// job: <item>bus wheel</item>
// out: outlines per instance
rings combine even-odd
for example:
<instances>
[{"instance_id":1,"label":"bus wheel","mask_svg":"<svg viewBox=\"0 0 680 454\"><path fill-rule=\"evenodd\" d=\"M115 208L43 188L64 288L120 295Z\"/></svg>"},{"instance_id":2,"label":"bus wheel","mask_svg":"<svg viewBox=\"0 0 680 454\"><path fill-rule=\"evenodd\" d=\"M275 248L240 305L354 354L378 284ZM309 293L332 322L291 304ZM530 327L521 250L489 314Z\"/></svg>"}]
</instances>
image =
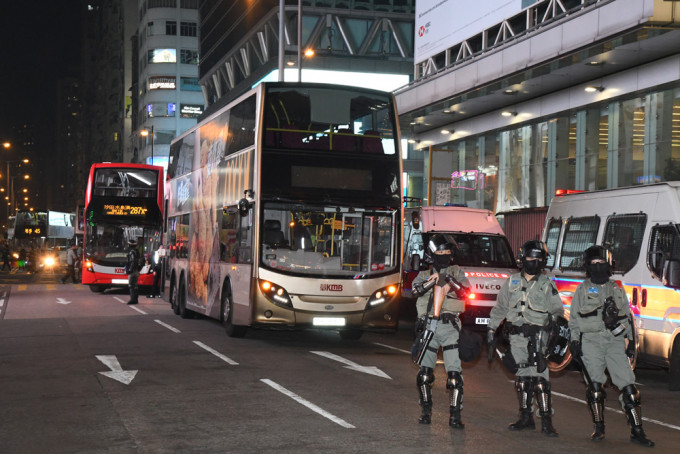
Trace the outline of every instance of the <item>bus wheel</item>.
<instances>
[{"instance_id":1,"label":"bus wheel","mask_svg":"<svg viewBox=\"0 0 680 454\"><path fill-rule=\"evenodd\" d=\"M179 315L179 308L177 298L178 300L177 291L177 284L175 279L173 278L170 288L170 292L169 296L171 307L173 311L176 315Z\"/></svg>"},{"instance_id":2,"label":"bus wheel","mask_svg":"<svg viewBox=\"0 0 680 454\"><path fill-rule=\"evenodd\" d=\"M192 318L193 312L186 308L186 285L183 279L182 279L179 286L179 290L176 299L178 307L180 317L184 319Z\"/></svg>"},{"instance_id":3,"label":"bus wheel","mask_svg":"<svg viewBox=\"0 0 680 454\"><path fill-rule=\"evenodd\" d=\"M92 284L90 286L89 284L90 291L94 293L103 293L106 288L106 287L102 285L98 285Z\"/></svg>"},{"instance_id":4,"label":"bus wheel","mask_svg":"<svg viewBox=\"0 0 680 454\"><path fill-rule=\"evenodd\" d=\"M227 291L224 291L221 298L222 314L222 319L227 336L237 338L245 337L247 326L235 325L232 323L233 313L233 303Z\"/></svg>"},{"instance_id":5,"label":"bus wheel","mask_svg":"<svg viewBox=\"0 0 680 454\"><path fill-rule=\"evenodd\" d=\"M672 349L670 358L669 377L669 390L674 391L680 390L680 335L678 335L674 341Z\"/></svg>"},{"instance_id":6,"label":"bus wheel","mask_svg":"<svg viewBox=\"0 0 680 454\"><path fill-rule=\"evenodd\" d=\"M342 340L358 340L362 337L363 333L363 331L356 329L344 329L339 331L339 334Z\"/></svg>"}]
</instances>

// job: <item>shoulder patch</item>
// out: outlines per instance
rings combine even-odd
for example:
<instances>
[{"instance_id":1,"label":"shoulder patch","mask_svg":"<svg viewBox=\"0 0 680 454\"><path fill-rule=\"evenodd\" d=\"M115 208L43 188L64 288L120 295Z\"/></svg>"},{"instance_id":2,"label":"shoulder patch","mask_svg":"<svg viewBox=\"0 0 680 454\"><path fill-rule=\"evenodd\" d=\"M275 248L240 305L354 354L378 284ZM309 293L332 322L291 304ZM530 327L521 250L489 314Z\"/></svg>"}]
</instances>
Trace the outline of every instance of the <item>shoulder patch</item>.
<instances>
[{"instance_id":1,"label":"shoulder patch","mask_svg":"<svg viewBox=\"0 0 680 454\"><path fill-rule=\"evenodd\" d=\"M587 292L589 294L599 294L599 289L596 287L588 287Z\"/></svg>"},{"instance_id":2,"label":"shoulder patch","mask_svg":"<svg viewBox=\"0 0 680 454\"><path fill-rule=\"evenodd\" d=\"M518 279L512 279L511 284L511 285L516 286L518 286L520 284L520 280Z\"/></svg>"}]
</instances>

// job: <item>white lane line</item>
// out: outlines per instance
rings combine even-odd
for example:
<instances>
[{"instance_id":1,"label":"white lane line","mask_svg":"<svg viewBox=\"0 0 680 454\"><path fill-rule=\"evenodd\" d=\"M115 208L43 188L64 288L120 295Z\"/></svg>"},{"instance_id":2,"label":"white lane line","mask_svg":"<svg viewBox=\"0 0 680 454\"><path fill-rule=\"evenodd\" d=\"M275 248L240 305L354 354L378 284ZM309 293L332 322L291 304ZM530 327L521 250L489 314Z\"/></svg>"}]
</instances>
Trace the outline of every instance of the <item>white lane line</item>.
<instances>
[{"instance_id":1,"label":"white lane line","mask_svg":"<svg viewBox=\"0 0 680 454\"><path fill-rule=\"evenodd\" d=\"M412 353L409 351L398 348L385 344L374 342L374 345L376 345L390 349L392 349L403 353L410 354Z\"/></svg>"},{"instance_id":2,"label":"white lane line","mask_svg":"<svg viewBox=\"0 0 680 454\"><path fill-rule=\"evenodd\" d=\"M122 299L116 296L112 297L119 302L125 304L128 302Z\"/></svg>"},{"instance_id":3,"label":"white lane line","mask_svg":"<svg viewBox=\"0 0 680 454\"><path fill-rule=\"evenodd\" d=\"M4 305L4 299L0 299L0 307L3 307Z\"/></svg>"},{"instance_id":4,"label":"white lane line","mask_svg":"<svg viewBox=\"0 0 680 454\"><path fill-rule=\"evenodd\" d=\"M180 330L169 325L157 319L154 320L154 321L164 327L176 333L181 333L181 331Z\"/></svg>"},{"instance_id":5,"label":"white lane line","mask_svg":"<svg viewBox=\"0 0 680 454\"><path fill-rule=\"evenodd\" d=\"M261 379L261 381L278 391L291 398L313 411L345 428L354 428L356 427L324 410L312 403L306 400L276 383L268 379Z\"/></svg>"},{"instance_id":6,"label":"white lane line","mask_svg":"<svg viewBox=\"0 0 680 454\"><path fill-rule=\"evenodd\" d=\"M642 420L651 423L659 425L670 428L676 430L680 430L680 426L673 425L656 420L645 417L642 417ZM581 399L575 398L571 396L553 391L552 394L566 399L586 405L588 405L587 402ZM605 407L605 409L619 414L624 414L624 411L609 407Z\"/></svg>"},{"instance_id":7,"label":"white lane line","mask_svg":"<svg viewBox=\"0 0 680 454\"><path fill-rule=\"evenodd\" d=\"M210 347L199 341L194 340L193 342L200 347L204 349L210 353L214 355L231 365L237 365L239 364L228 357L215 350Z\"/></svg>"},{"instance_id":8,"label":"white lane line","mask_svg":"<svg viewBox=\"0 0 680 454\"><path fill-rule=\"evenodd\" d=\"M131 305L130 308L137 311L142 314L145 315L147 315L148 314L144 311L133 305Z\"/></svg>"}]
</instances>

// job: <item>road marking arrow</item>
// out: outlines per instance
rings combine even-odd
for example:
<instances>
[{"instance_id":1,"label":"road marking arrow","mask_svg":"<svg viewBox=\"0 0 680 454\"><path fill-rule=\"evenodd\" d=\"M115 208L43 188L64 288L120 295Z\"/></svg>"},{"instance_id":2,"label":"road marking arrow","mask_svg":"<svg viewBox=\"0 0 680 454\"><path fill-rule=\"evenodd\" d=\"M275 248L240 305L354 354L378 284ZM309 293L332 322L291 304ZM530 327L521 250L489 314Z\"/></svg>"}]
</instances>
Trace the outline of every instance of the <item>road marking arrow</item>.
<instances>
[{"instance_id":1,"label":"road marking arrow","mask_svg":"<svg viewBox=\"0 0 680 454\"><path fill-rule=\"evenodd\" d=\"M111 371L99 372L101 374L127 385L129 385L135 377L138 371L136 370L124 371L115 355L96 355L96 358L112 370Z\"/></svg>"},{"instance_id":2,"label":"road marking arrow","mask_svg":"<svg viewBox=\"0 0 680 454\"><path fill-rule=\"evenodd\" d=\"M346 364L345 368L356 371L378 376L384 378L391 379L391 377L376 367L374 366L362 366L355 363L349 360L329 352L319 351L311 351L311 353L345 364Z\"/></svg>"},{"instance_id":3,"label":"road marking arrow","mask_svg":"<svg viewBox=\"0 0 680 454\"><path fill-rule=\"evenodd\" d=\"M68 301L63 298L59 297L61 298L57 298L57 303L64 305L70 304L71 302L72 301Z\"/></svg>"}]
</instances>

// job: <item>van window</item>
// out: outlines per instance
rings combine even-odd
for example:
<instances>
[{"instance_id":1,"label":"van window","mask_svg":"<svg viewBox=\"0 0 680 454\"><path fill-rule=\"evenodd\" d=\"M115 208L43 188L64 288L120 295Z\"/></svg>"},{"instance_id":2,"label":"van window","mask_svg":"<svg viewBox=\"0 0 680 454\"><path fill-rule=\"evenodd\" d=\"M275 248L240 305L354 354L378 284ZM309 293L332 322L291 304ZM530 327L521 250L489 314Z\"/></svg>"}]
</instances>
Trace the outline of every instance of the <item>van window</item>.
<instances>
[{"instance_id":1,"label":"van window","mask_svg":"<svg viewBox=\"0 0 680 454\"><path fill-rule=\"evenodd\" d=\"M642 239L645 229L647 217L646 214L635 214L633 215L613 215L608 218L603 239L603 245L611 250L614 262L613 267L613 271L619 273L627 273L637 262L642 243Z\"/></svg>"},{"instance_id":2,"label":"van window","mask_svg":"<svg viewBox=\"0 0 680 454\"><path fill-rule=\"evenodd\" d=\"M594 217L570 218L567 223L562 246L559 266L561 269L578 271L582 270L582 255L585 250L596 243L597 233L599 228L600 220L599 216L592 216Z\"/></svg>"},{"instance_id":3,"label":"van window","mask_svg":"<svg viewBox=\"0 0 680 454\"><path fill-rule=\"evenodd\" d=\"M549 255L546 263L546 267L551 268L554 266L560 232L562 223L562 219L557 219L551 218L548 224L546 239L546 244L548 249Z\"/></svg>"},{"instance_id":4,"label":"van window","mask_svg":"<svg viewBox=\"0 0 680 454\"><path fill-rule=\"evenodd\" d=\"M485 267L516 268L516 263L514 260L509 243L506 237L495 235L471 234L453 234L455 240L460 250L456 254L455 259L455 263L462 267Z\"/></svg>"},{"instance_id":5,"label":"van window","mask_svg":"<svg viewBox=\"0 0 680 454\"><path fill-rule=\"evenodd\" d=\"M680 238L677 227L671 224L656 226L651 230L650 239L650 249L648 255L648 268L658 280L663 280L663 274L665 262L669 259L680 259Z\"/></svg>"}]
</instances>

